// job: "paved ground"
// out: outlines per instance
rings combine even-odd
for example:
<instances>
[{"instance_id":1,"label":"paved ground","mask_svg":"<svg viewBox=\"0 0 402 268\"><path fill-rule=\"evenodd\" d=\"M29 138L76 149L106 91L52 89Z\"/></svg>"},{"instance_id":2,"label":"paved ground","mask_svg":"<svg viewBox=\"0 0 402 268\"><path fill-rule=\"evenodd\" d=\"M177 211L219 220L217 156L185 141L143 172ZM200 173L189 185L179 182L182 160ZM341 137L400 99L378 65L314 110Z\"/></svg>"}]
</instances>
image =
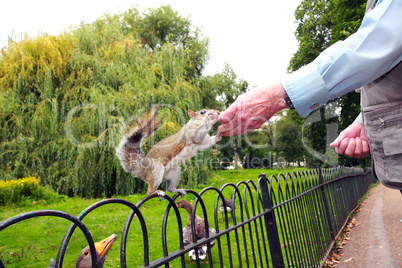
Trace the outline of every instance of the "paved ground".
<instances>
[{"instance_id":1,"label":"paved ground","mask_svg":"<svg viewBox=\"0 0 402 268\"><path fill-rule=\"evenodd\" d=\"M372 189L367 199L363 202L361 211L355 215L358 225L353 228L350 235L350 239L340 252L341 256L340 262L337 268L367 268L376 267L387 268L402 267L402 195L399 191L387 188L380 184Z\"/></svg>"}]
</instances>

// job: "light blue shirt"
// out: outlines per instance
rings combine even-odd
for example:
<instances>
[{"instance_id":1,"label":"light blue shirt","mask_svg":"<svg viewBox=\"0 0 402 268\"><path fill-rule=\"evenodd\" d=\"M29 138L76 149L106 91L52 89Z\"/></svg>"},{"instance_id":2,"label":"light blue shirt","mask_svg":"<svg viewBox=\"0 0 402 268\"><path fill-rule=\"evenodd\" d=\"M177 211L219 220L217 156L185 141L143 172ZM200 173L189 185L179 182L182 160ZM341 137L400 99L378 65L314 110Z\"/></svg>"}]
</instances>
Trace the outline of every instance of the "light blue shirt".
<instances>
[{"instance_id":1,"label":"light blue shirt","mask_svg":"<svg viewBox=\"0 0 402 268\"><path fill-rule=\"evenodd\" d=\"M321 107L328 101L346 94L371 82L384 74L390 70L400 62L402 58L402 0L379 0L375 8L366 14L358 31L351 35L343 41L339 41L325 50L311 63L288 75L282 82L282 84L298 112L302 117L306 117L313 111Z\"/></svg>"}]
</instances>

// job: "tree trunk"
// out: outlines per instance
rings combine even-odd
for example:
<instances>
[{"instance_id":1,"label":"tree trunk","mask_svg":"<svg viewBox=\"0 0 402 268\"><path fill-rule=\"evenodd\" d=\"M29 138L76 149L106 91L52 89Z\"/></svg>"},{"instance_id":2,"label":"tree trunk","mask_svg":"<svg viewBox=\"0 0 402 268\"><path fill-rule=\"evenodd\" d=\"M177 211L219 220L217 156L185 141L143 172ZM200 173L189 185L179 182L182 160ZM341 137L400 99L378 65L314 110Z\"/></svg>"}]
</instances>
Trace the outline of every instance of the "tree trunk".
<instances>
[{"instance_id":1,"label":"tree trunk","mask_svg":"<svg viewBox=\"0 0 402 268\"><path fill-rule=\"evenodd\" d=\"M282 168L281 165L279 153L280 152L276 149L275 148L277 162L278 164L278 168L281 169Z\"/></svg>"},{"instance_id":2,"label":"tree trunk","mask_svg":"<svg viewBox=\"0 0 402 268\"><path fill-rule=\"evenodd\" d=\"M238 167L237 162L238 158L236 144L234 144L234 167L237 171Z\"/></svg>"}]
</instances>

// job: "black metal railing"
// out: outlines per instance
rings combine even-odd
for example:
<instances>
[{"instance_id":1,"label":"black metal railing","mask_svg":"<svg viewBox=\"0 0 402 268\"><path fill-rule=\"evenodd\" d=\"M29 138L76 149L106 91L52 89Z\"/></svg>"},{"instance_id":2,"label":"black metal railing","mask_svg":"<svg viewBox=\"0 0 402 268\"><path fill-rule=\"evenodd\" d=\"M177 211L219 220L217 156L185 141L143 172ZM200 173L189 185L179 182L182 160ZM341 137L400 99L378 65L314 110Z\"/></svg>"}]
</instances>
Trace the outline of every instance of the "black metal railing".
<instances>
[{"instance_id":1,"label":"black metal railing","mask_svg":"<svg viewBox=\"0 0 402 268\"><path fill-rule=\"evenodd\" d=\"M122 199L105 199L90 206L81 212L77 217L61 211L41 210L24 213L0 222L0 232L10 226L30 218L45 216L61 217L72 222L61 243L56 260L55 267L62 267L64 257L71 237L77 226L82 231L92 252L94 252L94 241L88 229L81 221L96 208L110 204L119 204L129 207L131 211L128 216L121 235L120 260L120 267L127 267L126 258L142 258L143 267L169 267L172 261L179 259L182 267L189 265L186 255L193 250L207 244L207 263L211 267L320 267L334 244L337 237L347 221L350 214L358 205L359 201L367 191L370 185L376 181L368 169L344 168L320 169L268 177L263 174L259 176L257 183L250 181L235 184L229 183L220 188L208 187L199 192L187 190L187 195L195 198L191 215L193 222L197 214L203 218L206 226L211 226L216 232L210 234L207 228L205 237L185 246L183 239L183 229L182 218L176 204L176 200L181 199L179 195L164 197L167 204L162 223L161 240L163 257L151 260L148 230L149 226L139 208L152 199L160 197L156 194L150 195L135 204ZM128 236L134 217L141 225L143 246L142 254L127 252ZM229 215L226 210L222 216L223 221L219 220L219 204L224 201L224 193L229 192L236 205ZM178 232L178 248L169 249L167 237L173 232ZM168 226L167 222L172 209L178 226ZM203 195L216 194L214 203L205 203ZM96 267L96 256L92 254L92 267ZM200 267L201 261L197 253L195 264ZM213 207L213 213L208 213L207 208ZM0 268L5 266L0 259Z\"/></svg>"}]
</instances>

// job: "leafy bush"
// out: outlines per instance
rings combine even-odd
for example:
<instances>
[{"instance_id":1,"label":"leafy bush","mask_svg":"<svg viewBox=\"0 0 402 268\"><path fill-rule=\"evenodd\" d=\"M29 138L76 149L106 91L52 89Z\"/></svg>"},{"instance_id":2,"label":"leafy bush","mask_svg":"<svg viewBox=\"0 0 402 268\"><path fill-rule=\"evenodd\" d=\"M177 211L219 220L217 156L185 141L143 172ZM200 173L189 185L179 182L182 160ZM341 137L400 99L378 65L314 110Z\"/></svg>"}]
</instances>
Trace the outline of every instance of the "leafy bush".
<instances>
[{"instance_id":1,"label":"leafy bush","mask_svg":"<svg viewBox=\"0 0 402 268\"><path fill-rule=\"evenodd\" d=\"M40 179L35 177L30 176L25 178L13 180L0 180L0 206L20 205L19 206L40 202L50 203L58 201L64 201L65 197L55 193L51 190L45 188L40 185Z\"/></svg>"}]
</instances>

